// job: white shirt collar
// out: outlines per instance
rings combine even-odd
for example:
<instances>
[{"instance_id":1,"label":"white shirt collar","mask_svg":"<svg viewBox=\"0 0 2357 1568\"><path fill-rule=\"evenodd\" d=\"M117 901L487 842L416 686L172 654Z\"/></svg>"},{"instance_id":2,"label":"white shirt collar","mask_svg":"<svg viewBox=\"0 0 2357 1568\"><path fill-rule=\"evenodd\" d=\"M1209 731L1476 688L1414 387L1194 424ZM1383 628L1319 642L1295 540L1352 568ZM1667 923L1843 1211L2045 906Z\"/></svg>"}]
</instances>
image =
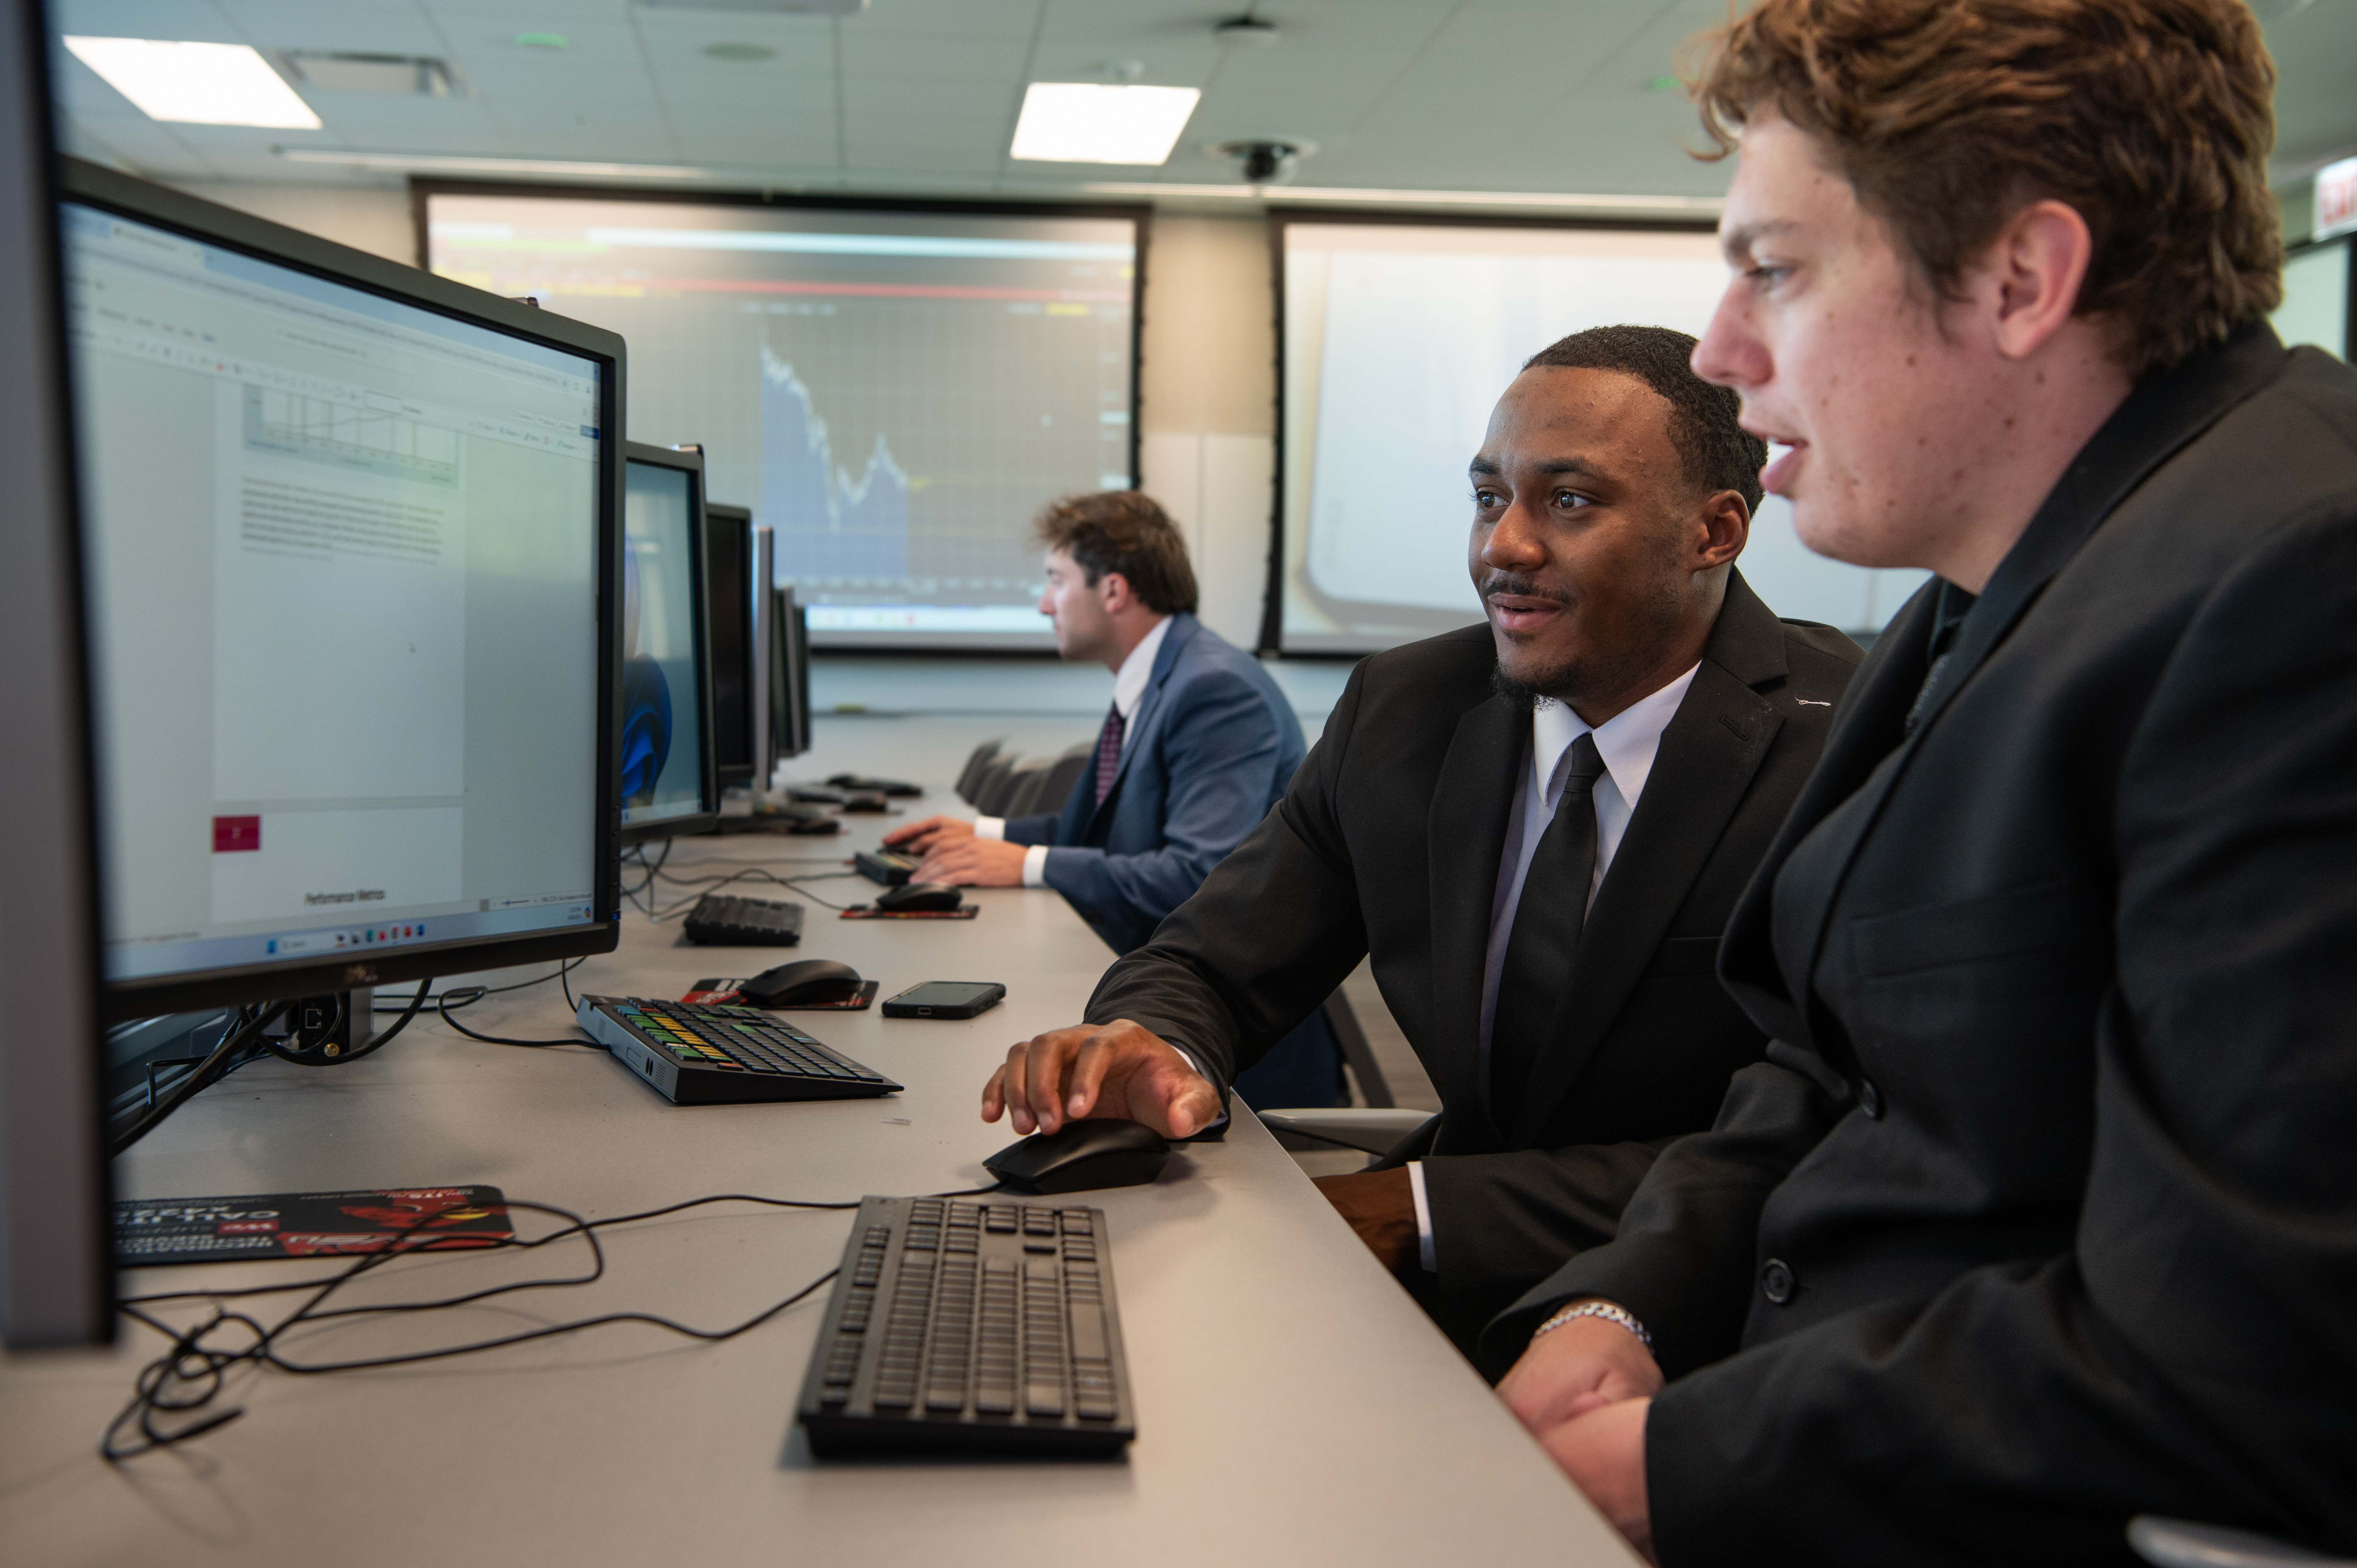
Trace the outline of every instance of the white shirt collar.
<instances>
[{"instance_id":1,"label":"white shirt collar","mask_svg":"<svg viewBox=\"0 0 2357 1568\"><path fill-rule=\"evenodd\" d=\"M1566 752L1582 735L1593 733L1598 755L1622 800L1632 804L1641 794L1657 755L1662 734L1680 705L1699 668L1698 664L1598 726L1591 726L1566 703L1542 698L1533 712L1533 759L1536 777L1550 809L1559 797L1562 784L1557 773Z\"/></svg>"},{"instance_id":2,"label":"white shirt collar","mask_svg":"<svg viewBox=\"0 0 2357 1568\"><path fill-rule=\"evenodd\" d=\"M1171 624L1171 617L1166 616L1159 619L1125 658L1116 673L1113 697L1114 705L1126 724L1134 715L1148 683L1159 649Z\"/></svg>"}]
</instances>

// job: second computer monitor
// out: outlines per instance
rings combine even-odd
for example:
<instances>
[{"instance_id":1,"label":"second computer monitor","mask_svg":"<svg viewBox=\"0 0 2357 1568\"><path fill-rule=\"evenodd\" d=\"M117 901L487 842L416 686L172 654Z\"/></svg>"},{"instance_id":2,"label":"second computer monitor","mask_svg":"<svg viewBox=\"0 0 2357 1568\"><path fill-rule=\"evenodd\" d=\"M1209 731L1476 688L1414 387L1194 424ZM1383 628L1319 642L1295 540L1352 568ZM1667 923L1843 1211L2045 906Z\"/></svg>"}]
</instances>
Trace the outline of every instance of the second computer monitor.
<instances>
[{"instance_id":1,"label":"second computer monitor","mask_svg":"<svg viewBox=\"0 0 2357 1568\"><path fill-rule=\"evenodd\" d=\"M778 758L800 756L811 747L810 660L805 612L790 585L773 589L771 621L770 693L770 739Z\"/></svg>"},{"instance_id":2,"label":"second computer monitor","mask_svg":"<svg viewBox=\"0 0 2357 1568\"><path fill-rule=\"evenodd\" d=\"M713 749L713 660L709 641L701 456L633 442L626 447L619 779L622 843L709 830L717 818L719 788Z\"/></svg>"},{"instance_id":3,"label":"second computer monitor","mask_svg":"<svg viewBox=\"0 0 2357 1568\"><path fill-rule=\"evenodd\" d=\"M705 510L707 595L713 670L713 745L717 778L722 785L747 785L757 779L755 687L761 646L754 638L756 624L752 568L753 531L750 512L745 509L707 502Z\"/></svg>"}]
</instances>

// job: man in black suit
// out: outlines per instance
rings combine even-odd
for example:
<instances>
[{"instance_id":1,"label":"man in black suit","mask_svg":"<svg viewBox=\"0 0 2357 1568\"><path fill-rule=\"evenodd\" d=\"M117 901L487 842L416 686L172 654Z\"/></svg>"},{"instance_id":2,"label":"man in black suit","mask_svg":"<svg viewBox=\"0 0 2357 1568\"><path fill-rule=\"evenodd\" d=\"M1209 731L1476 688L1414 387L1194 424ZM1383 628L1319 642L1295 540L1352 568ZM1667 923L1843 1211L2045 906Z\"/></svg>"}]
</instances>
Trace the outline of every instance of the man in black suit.
<instances>
[{"instance_id":1,"label":"man in black suit","mask_svg":"<svg viewBox=\"0 0 2357 1568\"><path fill-rule=\"evenodd\" d=\"M1885 632L1841 710L1823 760L1730 923L1719 973L1775 1044L1735 1079L1715 1130L1665 1152L1629 1205L1617 1240L1573 1259L1491 1330L1523 1354L1501 1391L1600 1509L1667 1565L2126 1563L2131 1516L2161 1514L2357 1550L2357 375L2314 349L2286 353L2264 319L2279 296L2280 240L2266 188L2270 72L2252 15L2236 1L1765 0L1722 36L1702 88L1710 123L1742 132L1721 234L1737 271L1695 364L1743 393L1746 426L1790 448L1764 478L1793 500L1803 539L1847 560L1938 574Z\"/></svg>"},{"instance_id":2,"label":"man in black suit","mask_svg":"<svg viewBox=\"0 0 2357 1568\"><path fill-rule=\"evenodd\" d=\"M1608 328L1575 335L1535 357L1501 399L1472 469L1470 564L1490 623L1395 650L1361 663L1286 796L1146 944L1107 972L1081 1025L1017 1046L984 1096L986 1120L1007 1109L1020 1132L1089 1114L1127 1116L1184 1136L1215 1122L1230 1082L1369 955L1387 1004L1438 1088L1446 1109L1390 1168L1321 1184L1361 1235L1469 1345L1470 1330L1571 1252L1610 1237L1627 1195L1669 1140L1706 1126L1732 1071L1757 1059L1764 1042L1709 972L1725 918L1812 765L1859 650L1837 631L1776 619L1733 568L1747 536L1761 448L1736 426L1733 398L1691 374L1691 338L1658 328Z\"/></svg>"}]
</instances>

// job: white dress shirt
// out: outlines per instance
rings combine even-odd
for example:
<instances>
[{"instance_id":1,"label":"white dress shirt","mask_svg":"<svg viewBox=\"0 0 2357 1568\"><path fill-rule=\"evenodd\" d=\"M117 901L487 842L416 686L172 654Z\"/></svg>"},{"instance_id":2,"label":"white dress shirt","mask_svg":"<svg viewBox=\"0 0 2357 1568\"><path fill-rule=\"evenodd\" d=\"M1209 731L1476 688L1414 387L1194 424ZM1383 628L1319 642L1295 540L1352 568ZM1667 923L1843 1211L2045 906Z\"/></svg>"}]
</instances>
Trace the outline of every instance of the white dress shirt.
<instances>
[{"instance_id":1,"label":"white dress shirt","mask_svg":"<svg viewBox=\"0 0 2357 1568\"><path fill-rule=\"evenodd\" d=\"M1563 796L1567 753L1581 736L1592 733L1605 771L1594 782L1592 797L1597 822L1597 854L1588 896L1591 906L1622 840L1656 757L1663 734L1691 685L1698 665L1598 726L1590 726L1566 704L1543 698L1534 708L1528 761L1518 780L1495 885L1480 1008L1480 1047L1482 1080L1487 1081L1497 992L1522 889L1533 858ZM1418 1227L1421 1262L1426 1271L1437 1272L1435 1240L1420 1161L1407 1165Z\"/></svg>"},{"instance_id":2,"label":"white dress shirt","mask_svg":"<svg viewBox=\"0 0 2357 1568\"><path fill-rule=\"evenodd\" d=\"M1171 621L1167 615L1154 625L1124 660L1115 675L1112 703L1124 721L1122 749L1125 756L1134 734L1133 719L1149 682L1157 657ZM1022 885L1027 887L1046 887L1045 870L1049 845L1037 844L1028 847L1022 872ZM975 820L975 837L1004 840L1006 819L983 815ZM1082 777L1093 780L1093 768ZM1054 803L1060 812L1064 802Z\"/></svg>"}]
</instances>

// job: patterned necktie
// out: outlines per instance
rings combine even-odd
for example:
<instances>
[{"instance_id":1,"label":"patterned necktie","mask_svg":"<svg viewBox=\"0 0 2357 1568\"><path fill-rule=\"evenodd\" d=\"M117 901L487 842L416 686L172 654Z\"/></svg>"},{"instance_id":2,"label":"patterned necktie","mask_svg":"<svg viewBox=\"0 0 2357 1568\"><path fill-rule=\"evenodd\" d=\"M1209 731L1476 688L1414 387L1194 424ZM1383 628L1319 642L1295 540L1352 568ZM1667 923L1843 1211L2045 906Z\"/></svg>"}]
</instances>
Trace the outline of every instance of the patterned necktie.
<instances>
[{"instance_id":1,"label":"patterned necktie","mask_svg":"<svg viewBox=\"0 0 2357 1568\"><path fill-rule=\"evenodd\" d=\"M1597 859L1597 822L1591 790L1604 768L1591 734L1583 734L1567 750L1564 764L1565 780L1555 815L1534 854L1522 889L1500 977L1492 1020L1491 1056L1491 1102L1492 1117L1502 1133L1513 1123L1519 1098L1526 1090L1562 996L1583 926Z\"/></svg>"},{"instance_id":2,"label":"patterned necktie","mask_svg":"<svg viewBox=\"0 0 2357 1568\"><path fill-rule=\"evenodd\" d=\"M1101 807L1113 786L1120 759L1125 726L1125 722L1117 705L1110 709L1100 736L1095 754L1094 802Z\"/></svg>"}]
</instances>

